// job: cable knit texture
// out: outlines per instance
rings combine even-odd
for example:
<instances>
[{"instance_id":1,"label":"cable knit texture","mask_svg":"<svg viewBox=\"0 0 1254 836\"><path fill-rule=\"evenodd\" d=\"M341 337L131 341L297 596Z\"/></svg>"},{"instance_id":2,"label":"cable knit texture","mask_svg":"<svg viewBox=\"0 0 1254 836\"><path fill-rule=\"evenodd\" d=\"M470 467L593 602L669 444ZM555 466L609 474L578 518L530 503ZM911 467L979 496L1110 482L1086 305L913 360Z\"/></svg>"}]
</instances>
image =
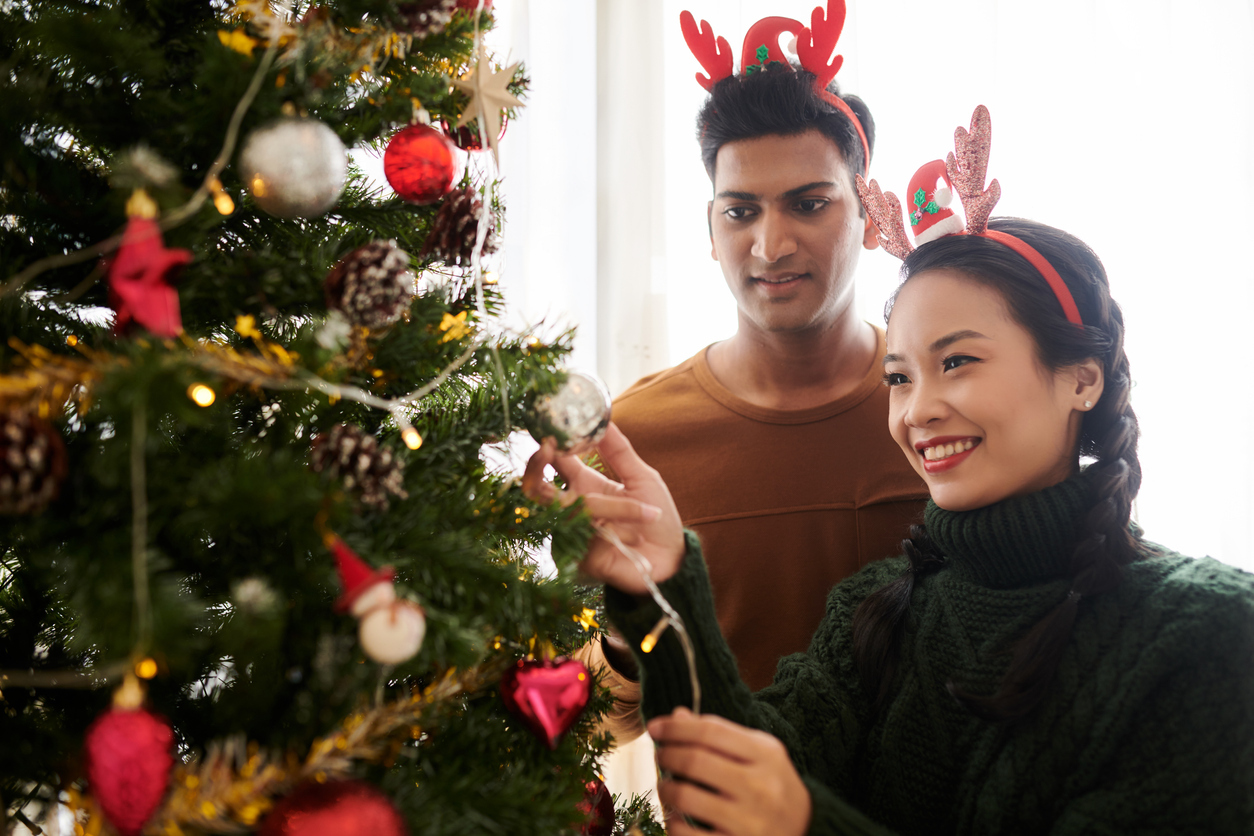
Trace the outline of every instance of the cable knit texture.
<instances>
[{"instance_id":1,"label":"cable knit texture","mask_svg":"<svg viewBox=\"0 0 1254 836\"><path fill-rule=\"evenodd\" d=\"M1084 599L1050 693L1028 718L1013 726L980 720L961 708L945 690L951 679L980 694L994 691L1009 662L1005 651L1069 592L1066 569L1084 512L1092 502L1087 478L1082 475L1043 491L970 512L947 512L930 503L925 516L929 533L946 557L945 568L916 582L891 701L875 715L852 660L852 616L863 599L907 570L904 557L874 563L832 590L825 617L807 652L782 658L773 684L753 696L736 675L735 663L719 634L698 541L690 532L682 570L661 588L682 616L697 647L703 711L772 732L786 744L811 793L813 834L1254 834L1254 576L1207 558L1195 560L1147 545L1115 590ZM657 716L692 701L681 646L670 630L652 654L640 656L645 716ZM635 646L659 617L657 608L608 589L608 614Z\"/></svg>"}]
</instances>

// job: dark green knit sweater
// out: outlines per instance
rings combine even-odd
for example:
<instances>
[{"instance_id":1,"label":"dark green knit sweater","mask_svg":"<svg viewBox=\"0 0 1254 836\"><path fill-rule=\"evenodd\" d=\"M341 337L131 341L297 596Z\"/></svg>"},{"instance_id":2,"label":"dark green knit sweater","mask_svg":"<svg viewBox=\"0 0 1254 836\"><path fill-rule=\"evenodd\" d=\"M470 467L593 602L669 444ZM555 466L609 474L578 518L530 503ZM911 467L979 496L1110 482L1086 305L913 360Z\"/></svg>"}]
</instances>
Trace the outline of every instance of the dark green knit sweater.
<instances>
[{"instance_id":1,"label":"dark green knit sweater","mask_svg":"<svg viewBox=\"0 0 1254 836\"><path fill-rule=\"evenodd\" d=\"M811 833L992 834L1254 834L1254 576L1209 559L1195 560L1153 548L1126 569L1118 589L1082 600L1071 639L1049 694L1027 719L1014 726L979 720L957 704L944 688L951 678L977 693L993 692L1008 662L1002 651L1061 600L1070 587L1062 571L1075 543L1077 524L1091 503L1087 478L1080 476L1043 491L970 512L952 513L928 504L927 531L946 557L946 567L916 583L891 701L883 712L873 712L852 660L851 618L864 597L901 575L908 565L904 557L874 563L836 587L808 651L781 659L774 683L753 696L738 678L734 660L719 633L699 543L690 532L682 570L661 588L682 616L697 647L704 711L772 732L786 744L810 791L813 807ZM652 654L641 656L644 713L650 718L691 702L683 651L670 630ZM608 589L609 615L635 647L660 616L655 606Z\"/></svg>"}]
</instances>

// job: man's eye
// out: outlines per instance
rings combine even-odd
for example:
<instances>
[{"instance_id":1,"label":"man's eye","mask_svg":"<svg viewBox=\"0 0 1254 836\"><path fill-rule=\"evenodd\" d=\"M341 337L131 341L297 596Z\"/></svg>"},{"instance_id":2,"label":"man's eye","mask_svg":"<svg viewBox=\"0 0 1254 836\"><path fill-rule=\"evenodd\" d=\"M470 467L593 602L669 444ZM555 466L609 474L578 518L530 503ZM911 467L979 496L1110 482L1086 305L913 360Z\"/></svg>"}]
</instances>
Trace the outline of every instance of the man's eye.
<instances>
[{"instance_id":1,"label":"man's eye","mask_svg":"<svg viewBox=\"0 0 1254 836\"><path fill-rule=\"evenodd\" d=\"M904 374L898 373L885 373L882 378L885 385L890 387L899 386L909 382L908 378Z\"/></svg>"},{"instance_id":2,"label":"man's eye","mask_svg":"<svg viewBox=\"0 0 1254 836\"><path fill-rule=\"evenodd\" d=\"M723 212L724 215L734 220L742 220L750 217L753 213L753 208L745 206L729 206Z\"/></svg>"},{"instance_id":3,"label":"man's eye","mask_svg":"<svg viewBox=\"0 0 1254 836\"><path fill-rule=\"evenodd\" d=\"M949 356L942 361L942 366L944 371L949 371L971 363L979 362L978 358L962 355Z\"/></svg>"},{"instance_id":4,"label":"man's eye","mask_svg":"<svg viewBox=\"0 0 1254 836\"><path fill-rule=\"evenodd\" d=\"M827 205L828 201L824 199L814 198L806 198L798 201L796 205L799 211L807 214L817 212L821 210Z\"/></svg>"}]
</instances>

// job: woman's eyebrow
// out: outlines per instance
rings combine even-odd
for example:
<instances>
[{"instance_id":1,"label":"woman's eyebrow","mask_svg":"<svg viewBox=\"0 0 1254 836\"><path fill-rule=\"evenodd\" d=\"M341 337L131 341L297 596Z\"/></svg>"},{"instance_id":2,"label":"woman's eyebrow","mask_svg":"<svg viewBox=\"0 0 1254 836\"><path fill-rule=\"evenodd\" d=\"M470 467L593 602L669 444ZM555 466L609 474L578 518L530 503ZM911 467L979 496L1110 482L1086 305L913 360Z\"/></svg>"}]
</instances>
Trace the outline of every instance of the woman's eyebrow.
<instances>
[{"instance_id":1,"label":"woman's eyebrow","mask_svg":"<svg viewBox=\"0 0 1254 836\"><path fill-rule=\"evenodd\" d=\"M950 345L964 339L990 339L978 331L967 329L953 332L938 339L929 346L929 352L934 353L942 350Z\"/></svg>"},{"instance_id":2,"label":"woman's eyebrow","mask_svg":"<svg viewBox=\"0 0 1254 836\"><path fill-rule=\"evenodd\" d=\"M965 339L991 339L977 331L967 329L953 332L938 339L931 344L928 349L930 353L937 353L955 342ZM899 362L904 359L899 355L890 353L885 355L882 361L884 365L894 362Z\"/></svg>"}]
</instances>

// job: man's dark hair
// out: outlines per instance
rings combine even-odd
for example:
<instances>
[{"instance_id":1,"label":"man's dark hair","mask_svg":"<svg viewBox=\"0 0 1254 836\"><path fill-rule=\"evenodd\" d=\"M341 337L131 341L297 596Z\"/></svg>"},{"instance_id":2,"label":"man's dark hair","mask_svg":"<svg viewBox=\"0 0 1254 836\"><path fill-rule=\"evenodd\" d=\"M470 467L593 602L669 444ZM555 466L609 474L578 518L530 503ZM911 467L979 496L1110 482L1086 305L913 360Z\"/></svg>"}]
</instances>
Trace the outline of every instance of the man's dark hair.
<instances>
[{"instance_id":1,"label":"man's dark hair","mask_svg":"<svg viewBox=\"0 0 1254 836\"><path fill-rule=\"evenodd\" d=\"M734 74L716 83L698 114L697 127L703 162L708 174L713 182L718 151L725 143L775 134L789 136L816 129L835 143L847 164L851 175L864 172L863 148L857 129L845 114L824 100L814 88L815 75L806 70L781 64L771 64L751 74ZM853 95L841 96L836 81L831 81L826 90L842 99L859 118L873 154L875 136L874 121L868 108L861 99Z\"/></svg>"}]
</instances>

